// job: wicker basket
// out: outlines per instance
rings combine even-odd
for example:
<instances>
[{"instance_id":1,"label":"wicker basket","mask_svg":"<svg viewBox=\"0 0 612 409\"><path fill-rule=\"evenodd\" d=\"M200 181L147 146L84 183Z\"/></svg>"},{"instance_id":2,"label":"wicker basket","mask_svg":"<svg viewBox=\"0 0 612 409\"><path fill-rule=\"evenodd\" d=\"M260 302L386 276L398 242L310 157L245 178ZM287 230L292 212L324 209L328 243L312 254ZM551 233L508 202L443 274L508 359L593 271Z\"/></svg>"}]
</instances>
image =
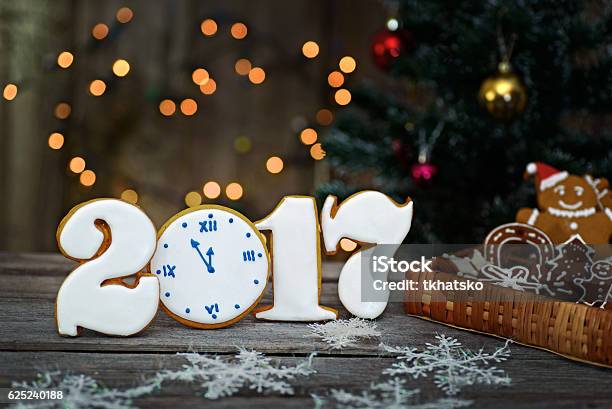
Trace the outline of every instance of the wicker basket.
<instances>
[{"instance_id":1,"label":"wicker basket","mask_svg":"<svg viewBox=\"0 0 612 409\"><path fill-rule=\"evenodd\" d=\"M420 290L406 292L405 309L407 314L464 329L506 338L525 345L544 349L571 359L608 367L612 367L612 311L571 302L560 301L486 283L483 283L484 287L477 298L468 292L462 292L460 296L454 291L426 291L419 286ZM468 281L449 272L435 271L423 273L408 273L406 278L412 280ZM485 299L489 301L474 301Z\"/></svg>"}]
</instances>

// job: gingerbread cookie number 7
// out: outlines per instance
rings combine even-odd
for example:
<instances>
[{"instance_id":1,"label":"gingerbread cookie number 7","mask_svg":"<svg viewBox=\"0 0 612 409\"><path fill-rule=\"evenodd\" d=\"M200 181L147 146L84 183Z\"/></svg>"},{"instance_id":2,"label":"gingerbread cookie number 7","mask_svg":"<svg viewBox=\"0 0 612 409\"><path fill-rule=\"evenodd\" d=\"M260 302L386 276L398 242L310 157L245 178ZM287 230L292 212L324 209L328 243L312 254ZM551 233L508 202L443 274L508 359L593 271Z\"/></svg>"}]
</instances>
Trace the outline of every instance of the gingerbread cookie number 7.
<instances>
[{"instance_id":1,"label":"gingerbread cookie number 7","mask_svg":"<svg viewBox=\"0 0 612 409\"><path fill-rule=\"evenodd\" d=\"M149 274L140 274L132 287L124 283L119 279L138 273L147 265L156 248L156 233L154 225L144 212L134 205L115 199L97 199L80 205L71 210L60 224L57 234L58 244L62 253L67 257L79 261L80 265L68 275L59 290L56 303L56 318L59 334L67 336L77 336L80 328L86 328L110 335L123 336L133 335L145 329L154 318L159 307L159 284L157 278Z\"/></svg>"},{"instance_id":2,"label":"gingerbread cookie number 7","mask_svg":"<svg viewBox=\"0 0 612 409\"><path fill-rule=\"evenodd\" d=\"M362 244L388 244L378 249L389 257L393 255L410 230L413 212L413 203L408 197L405 204L399 204L380 192L372 191L361 191L349 197L338 206L336 197L331 195L327 197L323 206L321 220L326 250L330 255L336 253L341 238L348 238ZM339 277L338 288L339 298L347 310L357 317L371 319L378 317L386 308L389 296L388 289L381 293L381 301L374 301L362 300L361 291L365 286L372 288L374 280L370 263L362 269L361 255L371 257L374 246L366 250L361 249L351 256L343 267Z\"/></svg>"}]
</instances>

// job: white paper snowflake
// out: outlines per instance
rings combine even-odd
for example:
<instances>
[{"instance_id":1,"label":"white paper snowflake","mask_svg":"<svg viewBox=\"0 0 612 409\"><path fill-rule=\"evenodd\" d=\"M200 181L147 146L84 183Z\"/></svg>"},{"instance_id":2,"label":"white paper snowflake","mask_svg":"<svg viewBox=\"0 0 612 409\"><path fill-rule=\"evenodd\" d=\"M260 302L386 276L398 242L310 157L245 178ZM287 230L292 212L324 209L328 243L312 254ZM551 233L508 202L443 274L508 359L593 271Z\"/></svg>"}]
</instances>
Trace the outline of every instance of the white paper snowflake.
<instances>
[{"instance_id":1,"label":"white paper snowflake","mask_svg":"<svg viewBox=\"0 0 612 409\"><path fill-rule=\"evenodd\" d=\"M452 398L445 398L430 402L422 403L418 402L419 389L406 389L405 380L395 378L391 378L384 382L380 383L373 383L368 390L361 391L358 393L353 393L342 390L332 389L327 397L313 395L315 405L315 409L323 409L327 407L333 407L339 409L450 409L464 407L471 405L472 401Z\"/></svg>"},{"instance_id":2,"label":"white paper snowflake","mask_svg":"<svg viewBox=\"0 0 612 409\"><path fill-rule=\"evenodd\" d=\"M36 380L31 382L13 382L11 387L19 390L32 391L50 390L61 391L63 395L61 400L41 400L21 401L10 407L17 409L59 409L70 408L87 409L91 408L102 409L133 409L132 399L145 394L152 392L153 388L148 385L142 388L123 391L115 389L109 389L102 386L95 380L88 376L80 374L62 374L58 372L48 372L43 374L39 374Z\"/></svg>"},{"instance_id":3,"label":"white paper snowflake","mask_svg":"<svg viewBox=\"0 0 612 409\"><path fill-rule=\"evenodd\" d=\"M168 381L181 381L191 383L199 382L204 398L215 399L232 395L245 387L259 393L276 392L282 394L293 394L294 390L289 382L300 376L307 376L316 372L312 367L312 361L315 355L311 354L308 359L292 367L274 365L271 358L266 357L262 353L252 350L240 349L238 354L231 360L218 356L202 355L195 353L178 354L188 360L189 364L184 365L181 369L174 371L167 370L159 373L156 380L159 385Z\"/></svg>"},{"instance_id":4,"label":"white paper snowflake","mask_svg":"<svg viewBox=\"0 0 612 409\"><path fill-rule=\"evenodd\" d=\"M356 345L359 338L365 338L380 337L381 333L377 329L377 324L373 321L355 317L348 320L336 320L330 321L324 324L310 324L308 326L312 333L308 335L318 337L328 344L330 349L341 349L347 347Z\"/></svg>"},{"instance_id":5,"label":"white paper snowflake","mask_svg":"<svg viewBox=\"0 0 612 409\"><path fill-rule=\"evenodd\" d=\"M162 388L164 383L175 381L200 384L202 396L210 400L233 395L244 387L261 393L276 392L282 394L293 394L294 390L289 382L300 376L307 376L315 373L312 364L314 353L305 360L294 366L274 365L271 359L256 351L240 348L238 353L231 358L194 353L178 353L189 362L177 370L165 370L144 381L141 385L126 390L108 389L100 386L97 381L86 375L62 374L58 372L50 372L39 375L38 379L32 382L14 382L12 386L21 390L30 390L37 391L42 389L61 390L63 394L63 400L32 401L15 405L14 409L52 409L56 408L101 409L133 409L132 399L143 396Z\"/></svg>"},{"instance_id":6,"label":"white paper snowflake","mask_svg":"<svg viewBox=\"0 0 612 409\"><path fill-rule=\"evenodd\" d=\"M424 351L419 352L417 348L405 347L392 347L381 344L385 351L397 354L397 362L382 372L393 376L409 374L415 378L425 377L431 372L434 376L434 383L448 395L453 396L460 392L462 387L475 384L485 384L508 385L511 381L504 371L490 364L498 363L506 360L511 355L508 347L509 341L502 347L498 348L492 353L485 353L482 348L475 352L463 347L457 339L438 334L436 336L437 344L427 343Z\"/></svg>"}]
</instances>

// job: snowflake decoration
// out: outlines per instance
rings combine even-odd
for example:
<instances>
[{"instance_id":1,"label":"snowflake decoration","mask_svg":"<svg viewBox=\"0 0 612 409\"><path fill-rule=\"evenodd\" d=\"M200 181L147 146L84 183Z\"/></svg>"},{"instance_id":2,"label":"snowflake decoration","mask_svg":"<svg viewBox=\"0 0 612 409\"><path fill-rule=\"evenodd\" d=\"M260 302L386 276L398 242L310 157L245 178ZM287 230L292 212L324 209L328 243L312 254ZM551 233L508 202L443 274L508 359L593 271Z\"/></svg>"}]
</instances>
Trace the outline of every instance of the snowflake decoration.
<instances>
[{"instance_id":1,"label":"snowflake decoration","mask_svg":"<svg viewBox=\"0 0 612 409\"><path fill-rule=\"evenodd\" d=\"M385 351L398 354L397 361L389 368L384 370L383 373L394 376L398 375L409 374L416 379L421 376L426 377L429 372L434 372L434 383L448 395L454 396L460 392L462 387L475 384L485 384L508 385L511 381L504 371L489 365L504 361L511 355L508 347L509 341L502 347L497 349L492 353L485 353L482 348L476 352L463 348L461 343L457 339L443 335L436 334L437 344L427 343L424 351L420 352L415 348L405 347L391 347L381 344Z\"/></svg>"},{"instance_id":2,"label":"snowflake decoration","mask_svg":"<svg viewBox=\"0 0 612 409\"><path fill-rule=\"evenodd\" d=\"M239 353L230 361L219 356L202 355L195 353L177 354L186 358L190 362L177 371L162 371L156 377L155 382L160 385L167 381L181 381L190 383L199 382L203 392L203 396L208 399L215 399L233 395L245 386L260 393L274 392L290 395L294 393L293 387L288 383L298 376L307 376L316 372L312 367L312 361L315 355L311 354L308 359L293 367L273 365L271 358L266 357L261 353L253 350L239 349Z\"/></svg>"},{"instance_id":3,"label":"snowflake decoration","mask_svg":"<svg viewBox=\"0 0 612 409\"><path fill-rule=\"evenodd\" d=\"M348 320L335 320L322 324L311 324L307 326L313 333L308 335L318 337L328 344L330 349L341 349L347 347L356 345L358 338L365 338L380 337L381 333L377 329L377 325L374 321L366 320L355 317Z\"/></svg>"},{"instance_id":4,"label":"snowflake decoration","mask_svg":"<svg viewBox=\"0 0 612 409\"><path fill-rule=\"evenodd\" d=\"M65 374L62 378L60 372L48 372L43 374L38 374L37 380L30 382L12 382L12 388L28 391L52 390L62 391L63 395L62 400L44 400L20 401L11 407L17 409L56 409L72 408L87 409L91 408L102 409L133 409L132 399L152 391L150 385L140 389L122 391L115 389L108 389L98 384L96 380L88 376L80 374Z\"/></svg>"},{"instance_id":5,"label":"snowflake decoration","mask_svg":"<svg viewBox=\"0 0 612 409\"><path fill-rule=\"evenodd\" d=\"M177 370L165 370L158 373L138 386L126 390L108 389L101 386L91 377L84 375L65 374L61 379L59 371L40 374L37 380L32 382L13 382L12 387L27 390L37 391L43 389L62 390L64 400L44 400L19 403L13 407L17 409L62 409L67 408L90 409L130 409L135 408L132 403L133 399L150 394L156 390L161 389L164 383L172 381L191 383L199 382L202 396L208 399L216 399L232 395L246 387L259 393L276 392L282 394L293 394L294 390L289 382L300 376L307 376L315 373L312 364L314 353L305 360L292 367L274 365L271 359L256 351L241 348L238 353L231 359L195 353L178 353L189 362Z\"/></svg>"},{"instance_id":6,"label":"snowflake decoration","mask_svg":"<svg viewBox=\"0 0 612 409\"><path fill-rule=\"evenodd\" d=\"M417 403L416 398L421 391L418 389L405 389L405 380L395 378L391 378L384 382L380 383L373 383L369 389L356 394L341 390L332 389L326 398L314 395L315 409L323 409L327 407L329 402L333 401L332 407L340 409L450 409L464 407L471 405L471 401L452 398L447 398L425 403Z\"/></svg>"}]
</instances>

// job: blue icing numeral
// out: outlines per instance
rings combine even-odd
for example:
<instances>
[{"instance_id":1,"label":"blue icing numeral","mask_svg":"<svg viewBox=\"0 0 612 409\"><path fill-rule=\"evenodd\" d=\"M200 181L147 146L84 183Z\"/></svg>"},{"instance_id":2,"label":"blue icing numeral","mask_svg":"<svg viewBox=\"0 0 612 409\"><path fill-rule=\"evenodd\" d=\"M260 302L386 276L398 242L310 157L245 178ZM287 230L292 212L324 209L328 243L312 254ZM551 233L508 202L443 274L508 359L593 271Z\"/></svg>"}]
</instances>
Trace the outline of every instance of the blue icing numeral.
<instances>
[{"instance_id":1,"label":"blue icing numeral","mask_svg":"<svg viewBox=\"0 0 612 409\"><path fill-rule=\"evenodd\" d=\"M205 220L199 222L200 228L199 232L210 232L217 231L217 221L215 220ZM212 217L212 214L209 214L209 218Z\"/></svg>"},{"instance_id":2,"label":"blue icing numeral","mask_svg":"<svg viewBox=\"0 0 612 409\"><path fill-rule=\"evenodd\" d=\"M183 222L182 225L183 228L186 228L187 227L187 223L185 222Z\"/></svg>"},{"instance_id":3,"label":"blue icing numeral","mask_svg":"<svg viewBox=\"0 0 612 409\"><path fill-rule=\"evenodd\" d=\"M229 223L233 223L233 218L230 218L229 221Z\"/></svg>"},{"instance_id":4,"label":"blue icing numeral","mask_svg":"<svg viewBox=\"0 0 612 409\"><path fill-rule=\"evenodd\" d=\"M175 278L175 272L176 267L175 265L173 266L169 264L163 266L163 273L164 277L171 277ZM155 272L158 274L162 273L161 272L159 269Z\"/></svg>"},{"instance_id":5,"label":"blue icing numeral","mask_svg":"<svg viewBox=\"0 0 612 409\"><path fill-rule=\"evenodd\" d=\"M259 284L259 280L257 279L255 279L254 282L254 284L258 285Z\"/></svg>"},{"instance_id":6,"label":"blue icing numeral","mask_svg":"<svg viewBox=\"0 0 612 409\"><path fill-rule=\"evenodd\" d=\"M166 242L163 246L164 248L168 248L169 247L167 243Z\"/></svg>"},{"instance_id":7,"label":"blue icing numeral","mask_svg":"<svg viewBox=\"0 0 612 409\"><path fill-rule=\"evenodd\" d=\"M170 297L170 293L168 292L166 292L165 295L165 297Z\"/></svg>"},{"instance_id":8,"label":"blue icing numeral","mask_svg":"<svg viewBox=\"0 0 612 409\"><path fill-rule=\"evenodd\" d=\"M246 262L252 262L256 260L255 255L255 251L253 250L247 250L242 252L243 256L243 261Z\"/></svg>"},{"instance_id":9,"label":"blue icing numeral","mask_svg":"<svg viewBox=\"0 0 612 409\"><path fill-rule=\"evenodd\" d=\"M249 232L247 232L246 235L247 238L250 238L251 237L251 233Z\"/></svg>"},{"instance_id":10,"label":"blue icing numeral","mask_svg":"<svg viewBox=\"0 0 612 409\"><path fill-rule=\"evenodd\" d=\"M214 312L219 313L219 308L218 303L217 303L207 306L206 304L204 307L206 311L210 314L211 314L212 318L216 320L217 316Z\"/></svg>"},{"instance_id":11,"label":"blue icing numeral","mask_svg":"<svg viewBox=\"0 0 612 409\"><path fill-rule=\"evenodd\" d=\"M185 311L186 313L190 313L190 308L186 308Z\"/></svg>"},{"instance_id":12,"label":"blue icing numeral","mask_svg":"<svg viewBox=\"0 0 612 409\"><path fill-rule=\"evenodd\" d=\"M234 308L235 306L235 309L239 309L240 307L240 305L239 304L235 304Z\"/></svg>"}]
</instances>

